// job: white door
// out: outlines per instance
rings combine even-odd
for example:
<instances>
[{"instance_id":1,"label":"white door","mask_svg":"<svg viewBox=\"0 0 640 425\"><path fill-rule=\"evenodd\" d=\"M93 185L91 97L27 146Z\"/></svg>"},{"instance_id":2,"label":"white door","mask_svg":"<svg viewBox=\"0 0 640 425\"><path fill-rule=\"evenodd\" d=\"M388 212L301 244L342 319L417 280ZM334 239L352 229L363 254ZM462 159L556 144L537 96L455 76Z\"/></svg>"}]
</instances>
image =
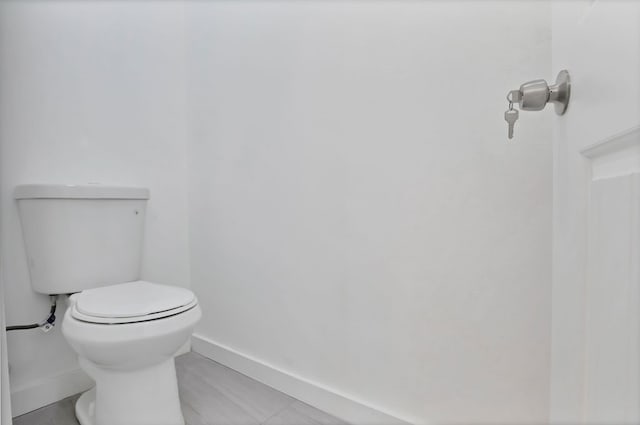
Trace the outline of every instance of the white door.
<instances>
[{"instance_id":1,"label":"white door","mask_svg":"<svg viewBox=\"0 0 640 425\"><path fill-rule=\"evenodd\" d=\"M569 69L572 79L572 98L566 115L556 118L554 130L554 214L551 415L551 423L640 424L639 362L640 246L640 18L640 2L619 0L552 1L553 32L552 36L553 70Z\"/></svg>"}]
</instances>

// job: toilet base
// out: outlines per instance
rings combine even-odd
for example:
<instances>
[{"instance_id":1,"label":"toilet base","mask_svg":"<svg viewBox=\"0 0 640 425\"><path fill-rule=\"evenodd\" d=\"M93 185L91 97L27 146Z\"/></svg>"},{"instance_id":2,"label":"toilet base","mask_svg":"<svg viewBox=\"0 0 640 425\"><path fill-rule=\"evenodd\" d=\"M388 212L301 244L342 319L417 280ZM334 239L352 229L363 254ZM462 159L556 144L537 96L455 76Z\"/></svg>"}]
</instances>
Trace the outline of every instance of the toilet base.
<instances>
[{"instance_id":1,"label":"toilet base","mask_svg":"<svg viewBox=\"0 0 640 425\"><path fill-rule=\"evenodd\" d=\"M122 371L103 368L80 357L80 366L97 382L95 387L81 395L76 404L76 416L81 425L185 425L181 410L178 392L174 361L172 357L163 362L143 369Z\"/></svg>"},{"instance_id":2,"label":"toilet base","mask_svg":"<svg viewBox=\"0 0 640 425\"><path fill-rule=\"evenodd\" d=\"M82 394L76 403L75 408L76 417L81 425L95 425L94 417L95 411L95 387Z\"/></svg>"}]
</instances>

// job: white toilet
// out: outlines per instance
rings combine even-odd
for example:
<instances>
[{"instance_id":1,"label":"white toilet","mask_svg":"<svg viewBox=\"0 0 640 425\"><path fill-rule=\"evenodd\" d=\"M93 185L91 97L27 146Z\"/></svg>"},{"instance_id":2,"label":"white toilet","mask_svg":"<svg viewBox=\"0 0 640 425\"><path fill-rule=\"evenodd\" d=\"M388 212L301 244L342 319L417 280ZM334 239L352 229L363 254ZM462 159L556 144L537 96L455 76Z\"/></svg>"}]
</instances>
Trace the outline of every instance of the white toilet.
<instances>
[{"instance_id":1,"label":"white toilet","mask_svg":"<svg viewBox=\"0 0 640 425\"><path fill-rule=\"evenodd\" d=\"M62 332L79 357L80 366L96 381L95 387L81 396L76 405L76 415L81 425L184 425L180 404L174 362L174 355L188 340L201 315L196 296L187 289L139 280L146 201L149 197L148 189L99 186L23 185L15 189L23 230L32 287L35 291L45 294L72 294L62 325Z\"/></svg>"}]
</instances>

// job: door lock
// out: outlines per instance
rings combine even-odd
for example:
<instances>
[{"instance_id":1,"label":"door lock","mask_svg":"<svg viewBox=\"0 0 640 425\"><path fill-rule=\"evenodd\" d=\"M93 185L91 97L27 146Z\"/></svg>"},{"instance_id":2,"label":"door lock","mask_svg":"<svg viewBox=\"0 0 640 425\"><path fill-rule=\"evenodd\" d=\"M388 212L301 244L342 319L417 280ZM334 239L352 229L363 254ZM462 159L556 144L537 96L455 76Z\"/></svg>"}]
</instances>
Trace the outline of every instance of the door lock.
<instances>
[{"instance_id":1,"label":"door lock","mask_svg":"<svg viewBox=\"0 0 640 425\"><path fill-rule=\"evenodd\" d=\"M557 77L555 84L550 86L545 80L540 79L527 82L521 85L519 89L510 91L507 96L509 104L509 108L505 115L505 119L509 124L509 138L513 138L513 127L519 115L514 113L513 104L518 103L521 110L530 111L536 111L543 110L548 103L553 103L557 114L562 116L566 111L569 103L571 91L571 83L569 74L567 70L561 70Z\"/></svg>"}]
</instances>

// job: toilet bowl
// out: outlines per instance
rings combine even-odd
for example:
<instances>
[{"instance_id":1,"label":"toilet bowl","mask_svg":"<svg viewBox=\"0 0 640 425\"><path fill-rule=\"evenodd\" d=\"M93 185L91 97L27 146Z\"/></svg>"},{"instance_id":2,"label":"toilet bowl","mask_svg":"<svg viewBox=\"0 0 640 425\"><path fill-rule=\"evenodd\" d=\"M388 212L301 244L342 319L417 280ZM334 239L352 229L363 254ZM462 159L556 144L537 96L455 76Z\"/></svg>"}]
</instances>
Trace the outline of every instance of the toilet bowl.
<instances>
[{"instance_id":1,"label":"toilet bowl","mask_svg":"<svg viewBox=\"0 0 640 425\"><path fill-rule=\"evenodd\" d=\"M96 382L95 387L81 396L76 405L76 415L81 425L185 425L180 406L174 360L176 351L186 343L201 316L201 312L194 294L186 289L142 281L137 281L92 289L72 295L62 326L63 335L78 355L81 368Z\"/></svg>"}]
</instances>

